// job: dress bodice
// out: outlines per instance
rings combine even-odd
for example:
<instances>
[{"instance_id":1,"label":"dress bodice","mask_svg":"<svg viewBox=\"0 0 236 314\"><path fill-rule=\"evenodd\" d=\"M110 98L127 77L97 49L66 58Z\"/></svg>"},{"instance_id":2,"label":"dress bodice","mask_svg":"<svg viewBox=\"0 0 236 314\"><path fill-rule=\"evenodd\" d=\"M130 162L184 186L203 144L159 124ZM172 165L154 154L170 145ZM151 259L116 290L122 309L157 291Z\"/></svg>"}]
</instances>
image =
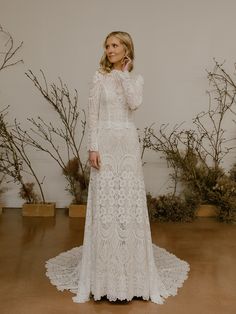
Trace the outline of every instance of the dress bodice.
<instances>
[{"instance_id":1,"label":"dress bodice","mask_svg":"<svg viewBox=\"0 0 236 314\"><path fill-rule=\"evenodd\" d=\"M117 126L122 125L128 122L133 122L133 111L129 109L126 103L126 99L121 82L118 76L120 72L112 70L112 72L104 76L102 83L100 104L99 113L99 121L100 125L107 125L113 127Z\"/></svg>"},{"instance_id":2,"label":"dress bodice","mask_svg":"<svg viewBox=\"0 0 236 314\"><path fill-rule=\"evenodd\" d=\"M143 77L140 75L132 75L127 71L113 70L109 73L103 74L97 70L94 75L90 88L88 106L88 133L87 150L98 151L97 133L99 128L127 128L133 126L133 112L141 105L143 97Z\"/></svg>"}]
</instances>

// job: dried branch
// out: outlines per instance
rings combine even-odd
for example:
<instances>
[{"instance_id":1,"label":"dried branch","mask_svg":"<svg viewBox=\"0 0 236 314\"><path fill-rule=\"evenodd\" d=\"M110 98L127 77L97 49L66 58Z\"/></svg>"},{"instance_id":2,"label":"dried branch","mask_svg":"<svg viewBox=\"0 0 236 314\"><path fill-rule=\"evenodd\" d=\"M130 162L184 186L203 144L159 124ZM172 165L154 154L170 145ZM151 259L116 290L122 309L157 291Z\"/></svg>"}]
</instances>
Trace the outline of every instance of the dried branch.
<instances>
[{"instance_id":1,"label":"dried branch","mask_svg":"<svg viewBox=\"0 0 236 314\"><path fill-rule=\"evenodd\" d=\"M25 183L23 177L23 173L30 174L36 181L40 190L40 194L43 202L45 203L44 193L40 182L33 168L30 160L26 151L26 146L24 140L19 131L19 126L16 121L14 127L10 127L5 120L6 113L0 115L0 152L1 150L0 159L0 171L13 179L13 181L21 185L21 189L20 196L24 195L27 202L32 203L38 202L39 199L37 195L33 190L34 183ZM27 168L25 171L25 165Z\"/></svg>"},{"instance_id":2,"label":"dried branch","mask_svg":"<svg viewBox=\"0 0 236 314\"><path fill-rule=\"evenodd\" d=\"M10 33L4 30L2 26L0 24L0 34L6 37L6 41L4 45L6 47L6 51L4 51L0 52L0 53L2 57L0 60L0 71L8 67L16 65L18 63L23 63L23 60L21 59L13 62L12 60L13 58L16 54L18 50L22 47L23 43L24 42L19 43L21 44L15 48L14 47L14 41Z\"/></svg>"},{"instance_id":3,"label":"dried branch","mask_svg":"<svg viewBox=\"0 0 236 314\"><path fill-rule=\"evenodd\" d=\"M80 157L80 150L85 131L86 121L85 111L82 110L84 117L81 121L82 129L81 137L79 139L78 122L80 115L78 105L78 94L77 89L72 97L67 86L67 85L63 83L61 78L59 78L59 87L55 84L48 84L44 73L41 69L40 71L43 77L43 83L40 83L38 79L30 69L26 75L34 84L39 91L58 115L60 120L58 121L62 124L60 127L56 127L52 122L46 122L40 116L37 119L31 118L27 120L32 124L31 130L31 135L28 131L24 133L24 139L26 143L50 155L57 163L62 170L68 183L67 189L73 196L76 200L80 199L77 185L79 183L80 187L88 188L87 172L88 162L84 165L83 164ZM80 178L79 182L74 179L64 171L68 163L74 160L78 161L78 173L80 174ZM62 139L64 143L62 147L56 145L57 141ZM67 157L65 158L65 152Z\"/></svg>"},{"instance_id":4,"label":"dried branch","mask_svg":"<svg viewBox=\"0 0 236 314\"><path fill-rule=\"evenodd\" d=\"M226 138L224 127L227 113L234 113L233 106L235 105L236 85L232 77L223 69L222 64L215 62L215 66L213 72L208 72L209 83L213 88L208 93L209 99L208 110L199 113L193 120L194 129L185 130L181 128L183 123L175 126L171 131L168 124L161 126L158 132L154 131L152 127L145 128L143 143L143 151L148 148L163 154L168 164L173 170L171 177L174 182L174 188L173 195L175 195L178 182L184 183L186 192L190 188L198 195L202 201L213 199L212 190L222 178L224 171L220 168L223 158L236 146L230 145L235 138Z\"/></svg>"}]
</instances>

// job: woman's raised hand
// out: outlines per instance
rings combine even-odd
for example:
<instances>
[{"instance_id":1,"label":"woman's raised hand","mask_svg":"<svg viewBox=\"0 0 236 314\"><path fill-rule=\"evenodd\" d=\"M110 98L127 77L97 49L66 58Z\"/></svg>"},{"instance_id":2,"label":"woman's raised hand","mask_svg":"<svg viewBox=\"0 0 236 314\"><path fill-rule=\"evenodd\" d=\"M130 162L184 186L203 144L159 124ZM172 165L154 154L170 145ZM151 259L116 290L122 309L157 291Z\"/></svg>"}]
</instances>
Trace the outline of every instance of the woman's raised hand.
<instances>
[{"instance_id":1,"label":"woman's raised hand","mask_svg":"<svg viewBox=\"0 0 236 314\"><path fill-rule=\"evenodd\" d=\"M98 151L89 151L89 158L90 166L95 168L99 170L101 162L100 157L100 155Z\"/></svg>"},{"instance_id":2,"label":"woman's raised hand","mask_svg":"<svg viewBox=\"0 0 236 314\"><path fill-rule=\"evenodd\" d=\"M132 62L131 58L127 56L124 57L122 72L123 71L129 71L130 65L131 67Z\"/></svg>"}]
</instances>

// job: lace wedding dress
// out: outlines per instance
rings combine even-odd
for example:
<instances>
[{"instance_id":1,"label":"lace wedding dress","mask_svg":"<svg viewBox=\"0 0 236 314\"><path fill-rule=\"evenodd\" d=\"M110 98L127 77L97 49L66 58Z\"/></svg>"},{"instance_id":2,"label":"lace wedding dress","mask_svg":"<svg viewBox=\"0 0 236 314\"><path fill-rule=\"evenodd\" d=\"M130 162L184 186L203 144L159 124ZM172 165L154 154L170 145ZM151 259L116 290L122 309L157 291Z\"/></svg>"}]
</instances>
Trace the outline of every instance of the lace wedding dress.
<instances>
[{"instance_id":1,"label":"lace wedding dress","mask_svg":"<svg viewBox=\"0 0 236 314\"><path fill-rule=\"evenodd\" d=\"M72 298L74 302L81 303L86 302L93 296L94 300L100 300L103 295L110 301L121 300L130 300L135 296L160 304L164 303L164 298L177 294L177 289L181 287L187 276L189 269L189 264L174 255L152 243L146 198L138 135L134 122L134 111L142 104L143 90L143 77L139 75L134 75L127 71L114 70L104 75L97 70L91 83L88 105L88 133L87 150L99 151L101 159L100 170L91 167L83 245L62 253L46 261L47 275L52 283L59 290L69 290L77 295Z\"/></svg>"}]
</instances>

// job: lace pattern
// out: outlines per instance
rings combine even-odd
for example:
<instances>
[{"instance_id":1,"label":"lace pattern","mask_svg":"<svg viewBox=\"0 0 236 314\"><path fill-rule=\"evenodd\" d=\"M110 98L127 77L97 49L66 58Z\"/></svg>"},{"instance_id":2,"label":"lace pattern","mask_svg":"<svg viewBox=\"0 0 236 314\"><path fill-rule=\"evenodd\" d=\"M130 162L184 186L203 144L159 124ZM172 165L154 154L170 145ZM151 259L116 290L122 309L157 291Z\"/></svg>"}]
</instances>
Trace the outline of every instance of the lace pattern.
<instances>
[{"instance_id":1,"label":"lace pattern","mask_svg":"<svg viewBox=\"0 0 236 314\"><path fill-rule=\"evenodd\" d=\"M131 290L128 294L125 290L118 295L115 291L116 287L110 290L106 286L95 298L92 291L87 299L85 295L79 297L77 296L73 297L74 302L81 303L89 301L92 296L95 301L100 300L102 296L107 295L108 301L125 300L130 301L134 296L141 297L145 300L151 299L152 302L159 304L163 304L165 300L168 296L173 296L177 295L178 289L182 287L183 283L187 278L190 268L188 263L178 258L173 254L162 248L154 244L152 244L154 255L155 263L157 270L158 276L154 276L154 280L158 280L163 284L161 294L156 294L152 292L150 297L149 293L145 294L142 292L143 284L133 292ZM76 295L79 280L81 261L83 246L79 246L65 252L63 252L47 261L46 266L47 270L46 274L50 280L52 284L56 286L59 291L69 290Z\"/></svg>"},{"instance_id":2,"label":"lace pattern","mask_svg":"<svg viewBox=\"0 0 236 314\"><path fill-rule=\"evenodd\" d=\"M90 84L88 107L88 127L87 150L95 151L99 151L97 137L98 133L98 129L101 125L100 121L106 122L106 128L111 127L112 129L114 124L126 123L126 128L134 120L133 113L142 103L143 99L143 89L144 79L140 74L133 77L131 75L128 71L125 72L116 70L112 70L110 74L104 75L97 71L96 71Z\"/></svg>"},{"instance_id":3,"label":"lace pattern","mask_svg":"<svg viewBox=\"0 0 236 314\"><path fill-rule=\"evenodd\" d=\"M94 76L89 98L89 115L88 150L98 150L101 158L101 166L99 170L91 167L83 245L62 253L46 262L47 274L53 284L60 290L67 289L76 294L73 298L74 302L80 303L88 301L93 294L94 300L100 300L105 294L110 301L121 300L131 300L135 295L162 305L164 298L177 293L177 288L181 286L186 278L189 267L188 263L152 243L141 157L138 135L134 122L133 112L142 104L143 80L142 76L131 77L130 73L114 70L110 74L103 75L97 71Z\"/></svg>"}]
</instances>

